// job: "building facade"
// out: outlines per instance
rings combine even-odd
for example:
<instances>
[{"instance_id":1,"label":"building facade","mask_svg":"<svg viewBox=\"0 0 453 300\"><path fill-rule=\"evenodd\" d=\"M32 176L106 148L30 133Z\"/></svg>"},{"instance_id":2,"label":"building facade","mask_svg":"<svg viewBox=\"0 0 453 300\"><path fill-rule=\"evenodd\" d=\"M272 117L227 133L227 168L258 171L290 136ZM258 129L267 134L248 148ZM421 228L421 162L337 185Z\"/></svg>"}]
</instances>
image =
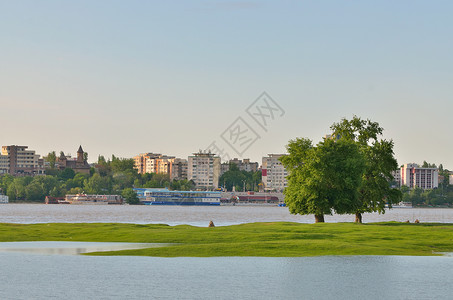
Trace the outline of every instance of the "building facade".
<instances>
[{"instance_id":1,"label":"building facade","mask_svg":"<svg viewBox=\"0 0 453 300\"><path fill-rule=\"evenodd\" d=\"M188 180L192 180L195 184L195 187L202 189L218 188L219 184L220 170L221 161L219 157L212 153L208 152L203 152L201 151L197 153L193 153L193 155L188 157Z\"/></svg>"},{"instance_id":2,"label":"building facade","mask_svg":"<svg viewBox=\"0 0 453 300\"><path fill-rule=\"evenodd\" d=\"M0 161L0 173L8 173L14 176L22 176L29 175L31 176L45 174L45 170L39 155L36 154L34 150L28 150L28 146L8 145L10 146L2 146L2 149Z\"/></svg>"},{"instance_id":3,"label":"building facade","mask_svg":"<svg viewBox=\"0 0 453 300\"><path fill-rule=\"evenodd\" d=\"M287 175L288 175L287 171L284 167L280 160L281 157L286 155L284 154L270 154L266 157L263 157L262 162L262 179L264 186L264 191L276 191L280 192L284 190L285 187L287 187Z\"/></svg>"},{"instance_id":4,"label":"building facade","mask_svg":"<svg viewBox=\"0 0 453 300\"><path fill-rule=\"evenodd\" d=\"M148 153L143 153L134 157L134 164L136 169L139 174L145 174L146 172L147 164L148 162L148 169L150 168L154 168L154 166L149 166L150 163L148 161L159 157L162 154Z\"/></svg>"},{"instance_id":5,"label":"building facade","mask_svg":"<svg viewBox=\"0 0 453 300\"><path fill-rule=\"evenodd\" d=\"M417 164L411 163L413 164L406 164L401 167L400 172L400 186L406 185L410 188L418 187L424 190L427 189L431 189L438 188L438 170L435 168L422 168Z\"/></svg>"},{"instance_id":6,"label":"building facade","mask_svg":"<svg viewBox=\"0 0 453 300\"><path fill-rule=\"evenodd\" d=\"M147 173L164 174L169 174L171 180L176 179L176 180L187 179L187 160L165 155L153 153L144 153L134 157L134 164L136 169L138 173L143 174Z\"/></svg>"},{"instance_id":7,"label":"building facade","mask_svg":"<svg viewBox=\"0 0 453 300\"><path fill-rule=\"evenodd\" d=\"M77 158L75 159L70 158L72 157L65 156L63 152L60 153L60 157L57 158L56 164L60 170L64 170L65 168L69 168L74 170L76 173L89 174L90 174L90 170L91 168L87 161L86 161L84 156L84 152L81 145L80 145L78 150L77 153Z\"/></svg>"},{"instance_id":8,"label":"building facade","mask_svg":"<svg viewBox=\"0 0 453 300\"><path fill-rule=\"evenodd\" d=\"M235 159L230 160L227 162L221 164L221 174L222 176L225 172L229 171L230 163L233 163L237 165L239 170L241 171L252 172L256 172L259 170L259 166L258 162L251 162L250 159L245 159L241 160L237 158L233 158Z\"/></svg>"},{"instance_id":9,"label":"building facade","mask_svg":"<svg viewBox=\"0 0 453 300\"><path fill-rule=\"evenodd\" d=\"M0 154L0 175L3 174L9 173L9 163L8 156Z\"/></svg>"},{"instance_id":10,"label":"building facade","mask_svg":"<svg viewBox=\"0 0 453 300\"><path fill-rule=\"evenodd\" d=\"M179 158L175 158L171 164L170 165L170 179L173 180L187 180L188 178L188 160Z\"/></svg>"}]
</instances>

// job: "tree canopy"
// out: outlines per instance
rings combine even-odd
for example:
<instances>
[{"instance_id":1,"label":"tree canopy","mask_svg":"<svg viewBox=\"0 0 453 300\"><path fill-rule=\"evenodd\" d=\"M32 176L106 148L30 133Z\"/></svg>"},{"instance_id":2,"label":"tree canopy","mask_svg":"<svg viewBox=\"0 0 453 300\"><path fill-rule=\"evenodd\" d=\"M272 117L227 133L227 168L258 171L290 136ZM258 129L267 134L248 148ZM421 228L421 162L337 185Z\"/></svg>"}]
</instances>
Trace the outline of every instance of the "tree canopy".
<instances>
[{"instance_id":1,"label":"tree canopy","mask_svg":"<svg viewBox=\"0 0 453 300\"><path fill-rule=\"evenodd\" d=\"M288 181L288 186L285 190L285 201L291 213L298 214L314 214L316 222L324 220L323 215L335 212L339 214L356 214L356 222L362 222L362 212L375 212L384 213L386 203L391 207L392 203L401 202L401 192L396 188L391 188L390 183L393 179L392 172L396 170L398 166L393 151L393 141L380 138L384 129L377 123L354 116L352 120L343 119L338 123L331 125L332 135L313 147L311 140L301 138L291 140L287 146L288 155L280 159L289 172Z\"/></svg>"},{"instance_id":2,"label":"tree canopy","mask_svg":"<svg viewBox=\"0 0 453 300\"><path fill-rule=\"evenodd\" d=\"M340 140L349 140L355 142L359 147L360 151L364 157L366 162L365 170L362 176L362 183L359 189L359 198L361 205L354 212L356 215L356 222L362 222L362 213L367 212L374 212L385 213L385 205L387 204L391 208L393 204L401 201L402 197L401 192L396 188L391 188L390 183L394 180L393 173L399 167L394 156L393 148L394 144L392 140L387 140L380 138L385 130L377 123L370 120L363 120L355 115L352 120L343 119L338 123L334 123L331 127L332 132L335 137Z\"/></svg>"},{"instance_id":3,"label":"tree canopy","mask_svg":"<svg viewBox=\"0 0 453 300\"><path fill-rule=\"evenodd\" d=\"M324 222L324 215L334 212L341 214L349 213L359 208L358 189L361 184L362 176L365 166L365 162L356 143L346 139L337 141L330 139L326 139L313 147L311 139L298 138L295 140L291 140L287 146L288 155L281 158L282 163L289 172L288 179L288 186L284 191L286 204L292 214L315 214L315 222Z\"/></svg>"},{"instance_id":4,"label":"tree canopy","mask_svg":"<svg viewBox=\"0 0 453 300\"><path fill-rule=\"evenodd\" d=\"M230 162L229 165L229 170L222 174L219 180L219 184L223 186L227 190L232 191L234 186L236 191L242 191L244 188L248 191L258 191L259 185L261 181L261 171L254 172L240 171L236 163Z\"/></svg>"}]
</instances>

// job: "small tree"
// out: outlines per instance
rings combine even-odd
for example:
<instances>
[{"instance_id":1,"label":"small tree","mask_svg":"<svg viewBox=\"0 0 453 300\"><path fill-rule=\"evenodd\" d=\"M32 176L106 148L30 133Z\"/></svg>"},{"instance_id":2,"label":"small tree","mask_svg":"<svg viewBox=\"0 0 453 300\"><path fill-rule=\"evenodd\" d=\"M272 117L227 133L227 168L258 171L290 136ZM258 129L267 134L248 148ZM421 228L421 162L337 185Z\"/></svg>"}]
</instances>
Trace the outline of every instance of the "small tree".
<instances>
[{"instance_id":1,"label":"small tree","mask_svg":"<svg viewBox=\"0 0 453 300\"><path fill-rule=\"evenodd\" d=\"M53 169L55 168L56 160L56 155L55 151L51 151L53 152L49 152L48 154L45 158L46 161L49 162L50 168Z\"/></svg>"},{"instance_id":2,"label":"small tree","mask_svg":"<svg viewBox=\"0 0 453 300\"><path fill-rule=\"evenodd\" d=\"M126 203L133 205L141 203L140 202L136 192L131 188L127 188L122 191L122 196L126 201Z\"/></svg>"}]
</instances>

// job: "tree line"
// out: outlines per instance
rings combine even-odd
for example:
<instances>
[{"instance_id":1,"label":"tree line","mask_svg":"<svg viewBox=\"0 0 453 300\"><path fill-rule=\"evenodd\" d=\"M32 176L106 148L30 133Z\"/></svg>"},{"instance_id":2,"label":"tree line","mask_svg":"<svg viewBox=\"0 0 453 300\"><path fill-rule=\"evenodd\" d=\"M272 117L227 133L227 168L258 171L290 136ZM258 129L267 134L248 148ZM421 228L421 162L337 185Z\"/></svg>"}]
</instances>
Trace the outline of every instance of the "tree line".
<instances>
[{"instance_id":1,"label":"tree line","mask_svg":"<svg viewBox=\"0 0 453 300\"><path fill-rule=\"evenodd\" d=\"M9 196L10 202L21 201L30 201L43 202L46 196L59 197L63 197L67 194L76 194L80 193L91 194L116 194L123 195L128 201L133 203L138 201L131 192L133 187L154 188L167 188L175 190L190 190L194 188L194 182L186 180L175 180L171 181L169 174L138 174L135 168L133 159L119 158L112 155L112 159L107 159L103 156L99 156L96 164L96 168L91 168L90 174L75 173L73 169L67 168L61 171L55 167L55 162L50 164L50 168L46 169L46 176L34 176L14 177L9 174L0 175L0 188L3 193ZM53 157L55 152L48 153Z\"/></svg>"}]
</instances>

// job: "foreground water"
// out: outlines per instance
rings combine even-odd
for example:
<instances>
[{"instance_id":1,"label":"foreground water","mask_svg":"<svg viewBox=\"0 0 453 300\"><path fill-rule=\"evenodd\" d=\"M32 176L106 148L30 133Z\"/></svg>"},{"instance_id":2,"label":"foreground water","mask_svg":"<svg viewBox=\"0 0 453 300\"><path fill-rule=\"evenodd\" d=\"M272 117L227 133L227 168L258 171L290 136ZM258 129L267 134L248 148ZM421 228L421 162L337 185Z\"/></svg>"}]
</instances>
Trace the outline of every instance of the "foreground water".
<instances>
[{"instance_id":1,"label":"foreground water","mask_svg":"<svg viewBox=\"0 0 453 300\"><path fill-rule=\"evenodd\" d=\"M105 257L32 255L7 253L0 253L0 299L176 299L451 299L453 288L451 284L451 271L453 267L453 258L449 257L362 256L342 257L282 258L236 257L204 258Z\"/></svg>"},{"instance_id":2,"label":"foreground water","mask_svg":"<svg viewBox=\"0 0 453 300\"><path fill-rule=\"evenodd\" d=\"M98 257L0 252L0 299L186 299L414 299L451 299L453 292L451 277L453 266L453 257L359 256L304 257L300 258L228 257L200 258L106 257ZM21 204L0 205L0 222L20 223L75 222L99 222L184 224L206 227L210 219L218 226L254 222L288 221L306 223L313 223L313 216L291 216L286 208L274 207L184 207L162 206L88 206ZM436 222L453 223L453 209L401 209L392 209L385 214L364 214L364 222L401 221L418 219L424 222ZM326 222L351 222L354 217L333 215L326 218ZM69 254L59 243L46 253Z\"/></svg>"},{"instance_id":3,"label":"foreground water","mask_svg":"<svg viewBox=\"0 0 453 300\"><path fill-rule=\"evenodd\" d=\"M135 206L125 205L121 206L109 205L55 205L33 204L7 204L0 206L0 223L58 223L103 222L134 223L138 224L159 223L174 225L187 224L197 226L207 226L212 219L216 226L222 226L245 223L258 222L273 222L282 221L306 223L314 223L314 216L291 215L286 207L266 206L215 206L211 207L201 206L192 207L184 206ZM388 211L384 214L364 214L363 222L406 221L414 222L417 218L422 222L432 222L453 223L453 209L439 209L429 208L425 209L413 208L397 208ZM351 215L335 215L326 217L326 222L352 222L355 217Z\"/></svg>"}]
</instances>

